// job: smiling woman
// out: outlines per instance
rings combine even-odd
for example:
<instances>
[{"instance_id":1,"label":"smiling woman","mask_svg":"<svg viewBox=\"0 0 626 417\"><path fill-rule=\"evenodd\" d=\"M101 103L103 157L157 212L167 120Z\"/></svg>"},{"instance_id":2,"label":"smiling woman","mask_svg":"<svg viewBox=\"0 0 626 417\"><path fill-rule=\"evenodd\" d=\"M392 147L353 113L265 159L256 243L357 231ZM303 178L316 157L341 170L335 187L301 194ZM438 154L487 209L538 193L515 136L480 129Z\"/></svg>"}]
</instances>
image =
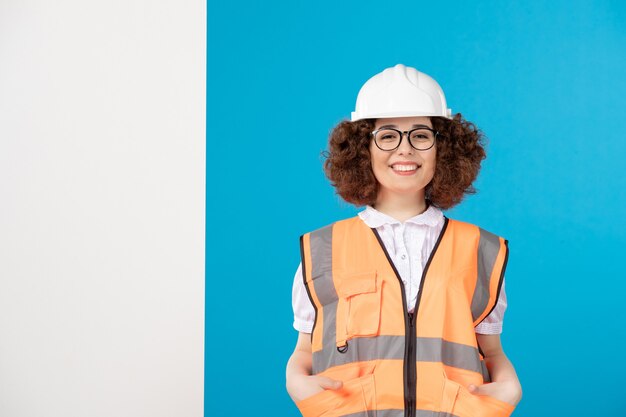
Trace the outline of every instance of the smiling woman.
<instances>
[{"instance_id":1,"label":"smiling woman","mask_svg":"<svg viewBox=\"0 0 626 417\"><path fill-rule=\"evenodd\" d=\"M361 89L351 121L342 121L332 130L323 168L338 193L346 202L367 208L357 216L337 221L300 236L301 263L295 276L293 289L294 327L300 332L295 349L287 365L287 390L304 417L368 415L367 410L377 410L377 415L402 416L508 417L521 398L521 388L514 369L502 350L499 337L505 307L504 274L508 258L508 240L472 224L448 218L440 211L458 205L466 194L476 193L472 186L485 156L482 133L459 114L452 117L441 88L430 76L400 64L372 77Z\"/></svg>"}]
</instances>

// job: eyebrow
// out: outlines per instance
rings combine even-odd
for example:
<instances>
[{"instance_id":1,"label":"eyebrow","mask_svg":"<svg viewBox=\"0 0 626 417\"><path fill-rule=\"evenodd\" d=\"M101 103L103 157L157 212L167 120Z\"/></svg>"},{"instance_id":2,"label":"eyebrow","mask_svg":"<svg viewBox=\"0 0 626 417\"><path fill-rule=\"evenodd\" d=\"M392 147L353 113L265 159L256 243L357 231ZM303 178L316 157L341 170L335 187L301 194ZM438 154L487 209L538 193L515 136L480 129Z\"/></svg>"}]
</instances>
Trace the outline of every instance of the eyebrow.
<instances>
[{"instance_id":1,"label":"eyebrow","mask_svg":"<svg viewBox=\"0 0 626 417\"><path fill-rule=\"evenodd\" d=\"M398 128L398 126L393 124L387 124L389 125L384 125L379 127L379 129L386 128ZM431 128L429 126L421 124L415 124L411 126L413 127L412 128L422 127Z\"/></svg>"}]
</instances>

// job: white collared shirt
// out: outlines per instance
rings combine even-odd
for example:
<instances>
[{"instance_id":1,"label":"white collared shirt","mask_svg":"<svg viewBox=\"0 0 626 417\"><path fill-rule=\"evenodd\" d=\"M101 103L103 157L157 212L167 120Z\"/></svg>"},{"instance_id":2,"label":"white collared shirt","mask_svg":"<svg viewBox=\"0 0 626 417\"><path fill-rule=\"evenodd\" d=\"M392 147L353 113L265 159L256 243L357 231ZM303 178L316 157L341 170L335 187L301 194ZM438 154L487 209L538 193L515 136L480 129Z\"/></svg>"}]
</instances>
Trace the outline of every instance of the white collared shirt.
<instances>
[{"instance_id":1,"label":"white collared shirt","mask_svg":"<svg viewBox=\"0 0 626 417\"><path fill-rule=\"evenodd\" d=\"M424 212L402 222L390 216L379 211L369 205L357 215L365 222L368 227L376 229L404 284L409 312L413 311L417 299L422 273L444 224L444 217L442 211L431 205ZM305 289L300 262L295 274L292 292L292 305L294 313L294 328L300 332L311 333L316 313ZM498 301L494 309L475 329L476 333L485 334L498 334L502 332L502 323L507 304L503 277L503 282Z\"/></svg>"}]
</instances>

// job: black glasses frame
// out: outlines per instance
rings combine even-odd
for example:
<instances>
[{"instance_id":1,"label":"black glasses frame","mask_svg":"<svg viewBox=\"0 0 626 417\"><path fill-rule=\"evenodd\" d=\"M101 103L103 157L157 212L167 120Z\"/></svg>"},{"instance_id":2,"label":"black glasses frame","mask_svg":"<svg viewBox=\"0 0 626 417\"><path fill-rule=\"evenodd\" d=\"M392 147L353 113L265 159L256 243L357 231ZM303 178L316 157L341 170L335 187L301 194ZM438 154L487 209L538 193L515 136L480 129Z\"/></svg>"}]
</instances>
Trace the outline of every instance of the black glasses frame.
<instances>
[{"instance_id":1,"label":"black glasses frame","mask_svg":"<svg viewBox=\"0 0 626 417\"><path fill-rule=\"evenodd\" d=\"M407 139L411 147L419 151L424 151L430 149L435 143L439 134L439 132L431 128L425 127L420 127L412 129L408 131L401 131L397 129L393 128L386 127L384 128L376 129L370 133L373 139L375 144L380 150L385 151L394 151L399 147L402 142L403 138L406 133ZM382 130L392 130L398 132L400 135L400 139L396 147L392 149L382 149L378 144L376 140L376 134ZM411 141L410 134L416 130L428 130L434 133L434 139L432 144L427 148L423 149L415 147Z\"/></svg>"}]
</instances>

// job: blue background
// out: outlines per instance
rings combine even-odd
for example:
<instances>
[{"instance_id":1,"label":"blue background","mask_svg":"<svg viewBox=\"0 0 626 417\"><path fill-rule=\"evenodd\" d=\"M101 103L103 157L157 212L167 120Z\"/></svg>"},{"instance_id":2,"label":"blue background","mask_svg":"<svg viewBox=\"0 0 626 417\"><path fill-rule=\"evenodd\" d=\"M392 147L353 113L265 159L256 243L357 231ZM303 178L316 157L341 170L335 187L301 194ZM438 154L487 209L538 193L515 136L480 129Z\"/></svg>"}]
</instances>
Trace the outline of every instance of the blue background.
<instances>
[{"instance_id":1,"label":"blue background","mask_svg":"<svg viewBox=\"0 0 626 417\"><path fill-rule=\"evenodd\" d=\"M444 90L450 107L475 123L488 136L487 156L476 184L479 192L445 215L473 223L509 239L510 252L506 286L509 305L504 320L503 348L517 370L524 394L514 416L626 416L624 343L626 338L624 304L625 193L626 181L622 168L626 154L624 104L626 93L626 11L621 2L561 1L508 4L504 2L326 1L243 2L209 1L208 8L206 383L205 416L300 416L285 389L285 365L296 343L291 302L292 283L299 260L299 235L361 211L339 200L322 171L320 152L325 148L329 130L353 111L358 90L369 77L397 63L413 66L435 78Z\"/></svg>"}]
</instances>

